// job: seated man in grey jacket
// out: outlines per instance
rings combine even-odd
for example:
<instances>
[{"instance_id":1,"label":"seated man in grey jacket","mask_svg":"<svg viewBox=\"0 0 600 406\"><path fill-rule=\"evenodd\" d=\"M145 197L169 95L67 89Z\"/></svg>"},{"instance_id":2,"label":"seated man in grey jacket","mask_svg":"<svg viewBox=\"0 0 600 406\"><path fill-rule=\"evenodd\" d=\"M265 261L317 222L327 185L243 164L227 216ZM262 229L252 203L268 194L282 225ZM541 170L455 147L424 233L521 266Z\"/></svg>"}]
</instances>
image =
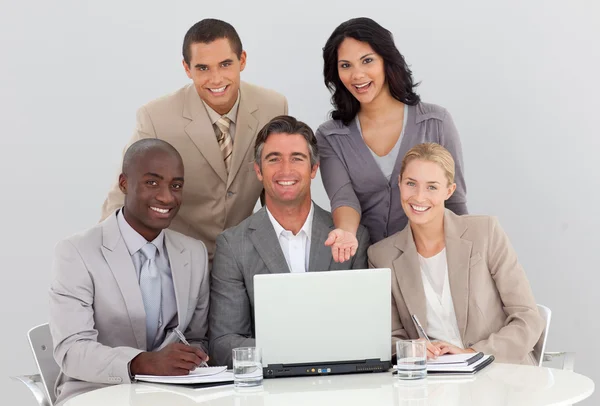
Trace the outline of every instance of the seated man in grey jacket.
<instances>
[{"instance_id":1,"label":"seated man in grey jacket","mask_svg":"<svg viewBox=\"0 0 600 406\"><path fill-rule=\"evenodd\" d=\"M125 195L124 205L100 224L60 242L55 249L54 276L50 290L50 327L54 345L54 358L62 370L56 383L57 404L61 404L69 397L110 384L129 383L135 374L174 375L187 374L206 360L209 294L208 257L206 248L202 242L167 229L180 207L184 181L184 169L180 154L167 142L152 138L137 141L129 147L124 156L122 173L119 178L119 186ZM175 329L184 335L191 345L179 343Z\"/></svg>"},{"instance_id":2,"label":"seated man in grey jacket","mask_svg":"<svg viewBox=\"0 0 600 406\"><path fill-rule=\"evenodd\" d=\"M210 354L214 364L232 366L232 349L237 347L254 346L254 297L253 278L255 274L358 269L367 267L366 251L369 245L369 237L365 228L360 226L357 233L358 247L356 254L344 262L335 262L332 257L332 249L324 244L334 227L331 214L314 204L311 199L311 181L316 176L319 160L316 139L310 127L290 116L280 116L271 120L259 133L256 140L254 169L258 178L264 185L266 206L235 227L226 230L216 239L216 249L211 276L211 299L209 316Z\"/></svg>"}]
</instances>

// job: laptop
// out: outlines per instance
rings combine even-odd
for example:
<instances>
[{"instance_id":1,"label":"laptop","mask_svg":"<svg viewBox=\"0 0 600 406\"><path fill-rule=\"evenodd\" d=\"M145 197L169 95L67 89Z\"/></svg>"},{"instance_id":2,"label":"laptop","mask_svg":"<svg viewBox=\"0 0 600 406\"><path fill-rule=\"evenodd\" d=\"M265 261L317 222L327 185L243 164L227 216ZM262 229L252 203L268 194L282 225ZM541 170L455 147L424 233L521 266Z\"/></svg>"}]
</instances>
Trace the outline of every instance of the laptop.
<instances>
[{"instance_id":1,"label":"laptop","mask_svg":"<svg viewBox=\"0 0 600 406\"><path fill-rule=\"evenodd\" d=\"M261 348L263 357L263 374L265 378L369 372L385 372L391 368L391 270L387 269L376 269L254 275L254 301L256 346Z\"/></svg>"}]
</instances>

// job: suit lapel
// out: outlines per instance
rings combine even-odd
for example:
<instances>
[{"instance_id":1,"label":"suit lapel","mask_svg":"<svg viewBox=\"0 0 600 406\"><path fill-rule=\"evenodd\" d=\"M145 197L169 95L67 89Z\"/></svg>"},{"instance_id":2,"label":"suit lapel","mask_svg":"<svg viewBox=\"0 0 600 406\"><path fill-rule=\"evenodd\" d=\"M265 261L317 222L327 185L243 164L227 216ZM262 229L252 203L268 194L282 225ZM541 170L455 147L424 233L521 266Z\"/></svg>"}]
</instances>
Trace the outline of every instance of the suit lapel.
<instances>
[{"instance_id":1,"label":"suit lapel","mask_svg":"<svg viewBox=\"0 0 600 406\"><path fill-rule=\"evenodd\" d=\"M451 294L457 321L461 337L464 342L468 314L469 296L469 288L470 260L472 248L472 242L461 237L467 229L466 225L459 216L457 216L446 209L444 219L444 229L446 241L446 250L448 269L448 275Z\"/></svg>"},{"instance_id":2,"label":"suit lapel","mask_svg":"<svg viewBox=\"0 0 600 406\"><path fill-rule=\"evenodd\" d=\"M258 110L258 106L249 91L246 84L242 82L240 89L240 99L237 116L235 134L233 145L233 153L230 171L227 183L228 189L241 167L242 171L246 168L244 158L248 150L252 145L255 139L254 135L257 133L258 121L252 114Z\"/></svg>"},{"instance_id":3,"label":"suit lapel","mask_svg":"<svg viewBox=\"0 0 600 406\"><path fill-rule=\"evenodd\" d=\"M409 226L397 234L395 246L403 252L392 264L393 270L406 305L411 315L415 314L426 331L428 327L427 320L426 301L417 250L413 238L412 232ZM414 330L418 331L415 325Z\"/></svg>"},{"instance_id":4,"label":"suit lapel","mask_svg":"<svg viewBox=\"0 0 600 406\"><path fill-rule=\"evenodd\" d=\"M165 230L165 240L173 281L177 306L178 322L178 328L185 330L186 326L183 325L187 319L187 311L190 298L189 296L191 281L190 252L183 247L174 237L170 230Z\"/></svg>"},{"instance_id":5,"label":"suit lapel","mask_svg":"<svg viewBox=\"0 0 600 406\"><path fill-rule=\"evenodd\" d=\"M325 246L324 244L330 231L334 229L334 226L332 221L320 207L313 203L314 207L311 236L309 262L309 272L322 271L331 270L333 258L331 254L331 247Z\"/></svg>"},{"instance_id":6,"label":"suit lapel","mask_svg":"<svg viewBox=\"0 0 600 406\"><path fill-rule=\"evenodd\" d=\"M101 248L104 257L118 285L127 309L135 338L139 348L143 349L147 349L146 326L146 316L136 271L130 254L126 246L122 237L118 226L116 213L103 222L103 244Z\"/></svg>"},{"instance_id":7,"label":"suit lapel","mask_svg":"<svg viewBox=\"0 0 600 406\"><path fill-rule=\"evenodd\" d=\"M289 273L290 271L278 240L276 236L275 231L264 206L252 217L249 228L255 231L250 233L250 239L270 273Z\"/></svg>"},{"instance_id":8,"label":"suit lapel","mask_svg":"<svg viewBox=\"0 0 600 406\"><path fill-rule=\"evenodd\" d=\"M194 86L190 85L186 92L185 102L183 112L183 116L191 120L189 124L185 127L185 131L209 164L221 179L227 183L227 172L218 143L212 123L204 106ZM235 142L234 145L234 155L233 159L235 159Z\"/></svg>"}]
</instances>

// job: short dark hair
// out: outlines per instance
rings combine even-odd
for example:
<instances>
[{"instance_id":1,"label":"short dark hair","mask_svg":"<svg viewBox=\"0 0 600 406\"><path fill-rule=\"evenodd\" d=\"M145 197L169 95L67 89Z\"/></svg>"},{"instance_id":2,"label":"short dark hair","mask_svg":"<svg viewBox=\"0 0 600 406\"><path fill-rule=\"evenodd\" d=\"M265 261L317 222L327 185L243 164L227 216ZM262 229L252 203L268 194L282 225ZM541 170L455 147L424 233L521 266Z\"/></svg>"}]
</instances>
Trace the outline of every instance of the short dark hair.
<instances>
[{"instance_id":1,"label":"short dark hair","mask_svg":"<svg viewBox=\"0 0 600 406\"><path fill-rule=\"evenodd\" d=\"M298 134L303 136L307 142L310 156L311 168L319 162L319 153L317 144L317 140L311 128L306 124L289 115L280 115L269 121L259 132L257 136L254 149L255 153L255 161L262 169L261 162L261 157L265 142L270 135L275 133Z\"/></svg>"},{"instance_id":2,"label":"short dark hair","mask_svg":"<svg viewBox=\"0 0 600 406\"><path fill-rule=\"evenodd\" d=\"M334 107L331 117L336 120L341 120L346 126L354 118L360 109L360 103L341 82L338 72L338 48L345 38L352 38L358 41L367 42L384 60L385 77L389 87L391 95L396 99L408 105L415 105L420 102L420 98L414 89L418 84L413 83L412 73L404 58L395 45L392 33L370 18L362 17L349 20L339 25L333 32L327 41L323 51L324 66L323 71L325 84L332 93L331 101Z\"/></svg>"},{"instance_id":3,"label":"short dark hair","mask_svg":"<svg viewBox=\"0 0 600 406\"><path fill-rule=\"evenodd\" d=\"M144 138L135 142L128 147L123 158L122 169L122 173L126 175L130 172L132 168L139 160L141 158L147 154L148 152L158 150L173 156L183 163L180 153L169 143L163 140L155 138Z\"/></svg>"},{"instance_id":4,"label":"short dark hair","mask_svg":"<svg viewBox=\"0 0 600 406\"><path fill-rule=\"evenodd\" d=\"M189 66L190 62L190 46L195 43L210 43L218 39L224 38L228 39L232 49L239 59L241 56L243 50L242 43L238 34L234 27L230 24L221 20L208 18L200 21L195 24L189 29L185 35L182 49L183 59Z\"/></svg>"}]
</instances>

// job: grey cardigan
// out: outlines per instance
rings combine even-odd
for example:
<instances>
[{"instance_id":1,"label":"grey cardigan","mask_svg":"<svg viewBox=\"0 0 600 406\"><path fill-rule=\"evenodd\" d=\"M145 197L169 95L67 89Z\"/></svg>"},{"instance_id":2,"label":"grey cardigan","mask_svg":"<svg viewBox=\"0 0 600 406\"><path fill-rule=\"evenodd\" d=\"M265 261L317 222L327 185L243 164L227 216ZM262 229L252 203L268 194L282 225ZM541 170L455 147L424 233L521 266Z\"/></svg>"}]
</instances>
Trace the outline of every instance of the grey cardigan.
<instances>
[{"instance_id":1,"label":"grey cardigan","mask_svg":"<svg viewBox=\"0 0 600 406\"><path fill-rule=\"evenodd\" d=\"M361 223L366 226L370 234L371 242L375 243L403 229L407 225L408 220L401 206L399 188L397 183L403 157L409 149L418 144L426 142L436 142L447 148L454 158L456 166L455 181L457 185L456 191L446 203L446 207L458 215L467 214L466 199L466 187L464 177L462 151L459 136L450 114L442 107L432 104L420 103L415 106L406 106L407 122L392 176L389 182L384 176L364 141L354 120L347 126L338 120L331 120L321 124L316 133L320 156L320 166L322 181L331 202L331 211L342 206L349 206L361 213Z\"/></svg>"}]
</instances>

